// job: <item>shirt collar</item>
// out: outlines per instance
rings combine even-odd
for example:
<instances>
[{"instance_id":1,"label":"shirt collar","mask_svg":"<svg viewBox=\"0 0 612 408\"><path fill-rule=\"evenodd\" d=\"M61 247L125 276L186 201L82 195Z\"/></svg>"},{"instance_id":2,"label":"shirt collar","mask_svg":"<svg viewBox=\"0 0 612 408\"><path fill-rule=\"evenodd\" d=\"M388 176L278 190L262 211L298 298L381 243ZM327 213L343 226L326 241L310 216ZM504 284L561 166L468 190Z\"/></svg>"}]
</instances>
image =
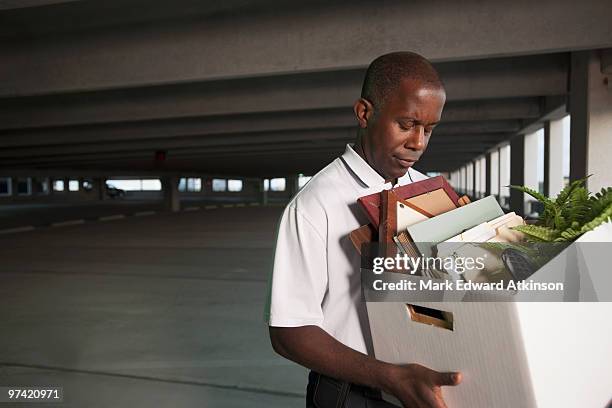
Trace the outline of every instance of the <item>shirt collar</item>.
<instances>
[{"instance_id":1,"label":"shirt collar","mask_svg":"<svg viewBox=\"0 0 612 408\"><path fill-rule=\"evenodd\" d=\"M341 157L350 170L368 187L372 187L379 186L383 188L391 187L391 182L385 183L384 178L377 173L353 148L353 144L347 144L344 154ZM403 185L411 183L412 181L410 174L410 170L409 168L405 175L399 178L396 185Z\"/></svg>"}]
</instances>

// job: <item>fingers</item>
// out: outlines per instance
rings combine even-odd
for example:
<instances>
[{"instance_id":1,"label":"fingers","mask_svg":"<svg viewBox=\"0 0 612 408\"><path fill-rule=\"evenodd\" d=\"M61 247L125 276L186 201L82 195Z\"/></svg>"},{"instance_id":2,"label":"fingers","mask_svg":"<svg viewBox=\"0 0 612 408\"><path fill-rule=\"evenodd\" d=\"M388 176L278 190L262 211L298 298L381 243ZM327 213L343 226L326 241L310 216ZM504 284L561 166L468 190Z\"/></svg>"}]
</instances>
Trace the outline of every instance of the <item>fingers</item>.
<instances>
[{"instance_id":1,"label":"fingers","mask_svg":"<svg viewBox=\"0 0 612 408\"><path fill-rule=\"evenodd\" d=\"M440 391L440 387L435 387L435 389L426 388L420 395L420 400L422 405L418 405L419 407L436 408L448 408L444 401Z\"/></svg>"},{"instance_id":2,"label":"fingers","mask_svg":"<svg viewBox=\"0 0 612 408\"><path fill-rule=\"evenodd\" d=\"M442 386L454 386L460 384L462 380L462 375L458 372L437 372L432 370L432 380L435 385Z\"/></svg>"},{"instance_id":3,"label":"fingers","mask_svg":"<svg viewBox=\"0 0 612 408\"><path fill-rule=\"evenodd\" d=\"M405 366L406 370L404 373L407 376L399 381L406 386L398 390L398 397L402 402L404 406L423 408L447 408L442 393L441 386L451 386L458 385L462 380L462 374L459 372L439 372L419 364L410 364Z\"/></svg>"},{"instance_id":4,"label":"fingers","mask_svg":"<svg viewBox=\"0 0 612 408\"><path fill-rule=\"evenodd\" d=\"M447 408L447 405L446 405L442 395L441 388L437 386L434 390L434 394L437 400L439 408Z\"/></svg>"}]
</instances>

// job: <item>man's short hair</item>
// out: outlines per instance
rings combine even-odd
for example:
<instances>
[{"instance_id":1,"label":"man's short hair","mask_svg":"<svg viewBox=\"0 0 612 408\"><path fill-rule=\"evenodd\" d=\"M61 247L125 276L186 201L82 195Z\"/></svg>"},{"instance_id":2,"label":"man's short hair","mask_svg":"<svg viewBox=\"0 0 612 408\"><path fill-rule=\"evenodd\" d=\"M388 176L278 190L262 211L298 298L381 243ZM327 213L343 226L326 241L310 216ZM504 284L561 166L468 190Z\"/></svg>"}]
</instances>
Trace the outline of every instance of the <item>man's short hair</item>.
<instances>
[{"instance_id":1,"label":"man's short hair","mask_svg":"<svg viewBox=\"0 0 612 408\"><path fill-rule=\"evenodd\" d=\"M366 99L372 103L376 109L380 108L386 100L398 87L403 79L411 79L419 81L427 86L444 89L443 84L437 72L431 63L426 59L420 55L412 52L394 52L377 57L369 66L366 72L361 94L361 97Z\"/></svg>"}]
</instances>

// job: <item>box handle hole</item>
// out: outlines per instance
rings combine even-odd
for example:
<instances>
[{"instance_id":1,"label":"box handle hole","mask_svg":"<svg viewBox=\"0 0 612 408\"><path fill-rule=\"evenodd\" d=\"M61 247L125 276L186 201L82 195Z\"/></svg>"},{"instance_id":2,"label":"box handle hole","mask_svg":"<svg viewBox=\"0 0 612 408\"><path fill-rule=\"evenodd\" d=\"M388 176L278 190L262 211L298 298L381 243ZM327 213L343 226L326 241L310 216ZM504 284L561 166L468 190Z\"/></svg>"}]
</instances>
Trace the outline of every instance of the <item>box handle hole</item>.
<instances>
[{"instance_id":1,"label":"box handle hole","mask_svg":"<svg viewBox=\"0 0 612 408\"><path fill-rule=\"evenodd\" d=\"M406 304L409 316L411 320L417 322L434 326L453 331L454 330L453 317L452 311L450 312L439 310L411 304Z\"/></svg>"}]
</instances>

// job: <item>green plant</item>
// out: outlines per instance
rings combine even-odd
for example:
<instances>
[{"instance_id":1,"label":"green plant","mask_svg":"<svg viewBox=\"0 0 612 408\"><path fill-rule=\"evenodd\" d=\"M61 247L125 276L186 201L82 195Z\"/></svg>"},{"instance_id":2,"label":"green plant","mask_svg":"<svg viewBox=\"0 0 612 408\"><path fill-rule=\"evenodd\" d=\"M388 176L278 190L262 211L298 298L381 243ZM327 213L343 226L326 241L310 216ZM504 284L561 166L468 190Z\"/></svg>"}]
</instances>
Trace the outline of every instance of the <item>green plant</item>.
<instances>
[{"instance_id":1,"label":"green plant","mask_svg":"<svg viewBox=\"0 0 612 408\"><path fill-rule=\"evenodd\" d=\"M612 218L612 187L605 188L592 196L584 185L588 177L583 179L574 181L564 188L554 200L536 191L524 186L508 186L514 189L521 191L533 197L543 204L544 209L535 225L523 225L512 228L525 234L529 241L544 242L564 242L573 241L586 232L591 230Z\"/></svg>"}]
</instances>

